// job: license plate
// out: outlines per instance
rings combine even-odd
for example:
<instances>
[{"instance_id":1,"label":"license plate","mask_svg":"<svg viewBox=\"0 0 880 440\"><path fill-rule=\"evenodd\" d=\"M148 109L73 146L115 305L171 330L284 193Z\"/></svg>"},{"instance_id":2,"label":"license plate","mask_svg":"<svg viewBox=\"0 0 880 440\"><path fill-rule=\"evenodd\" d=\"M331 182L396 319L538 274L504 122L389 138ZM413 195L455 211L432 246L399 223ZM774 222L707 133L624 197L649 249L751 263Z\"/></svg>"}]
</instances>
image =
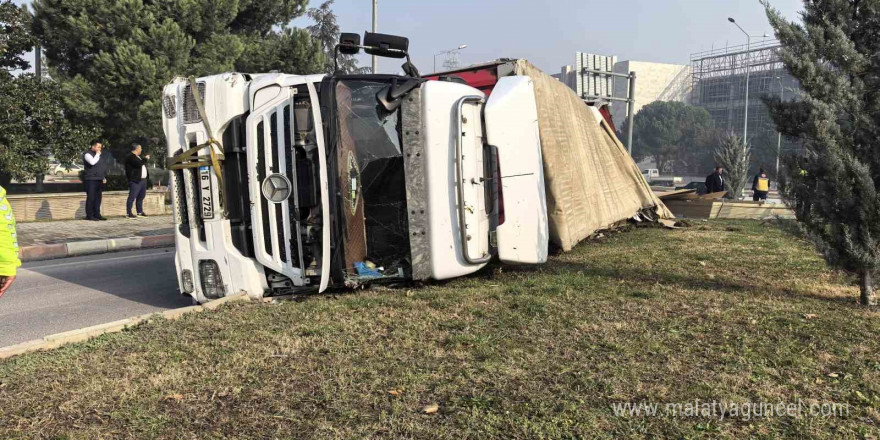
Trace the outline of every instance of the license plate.
<instances>
[{"instance_id":1,"label":"license plate","mask_svg":"<svg viewBox=\"0 0 880 440\"><path fill-rule=\"evenodd\" d=\"M201 202L202 218L206 220L214 219L214 212L212 184L211 171L211 167L204 166L199 168L200 194Z\"/></svg>"}]
</instances>

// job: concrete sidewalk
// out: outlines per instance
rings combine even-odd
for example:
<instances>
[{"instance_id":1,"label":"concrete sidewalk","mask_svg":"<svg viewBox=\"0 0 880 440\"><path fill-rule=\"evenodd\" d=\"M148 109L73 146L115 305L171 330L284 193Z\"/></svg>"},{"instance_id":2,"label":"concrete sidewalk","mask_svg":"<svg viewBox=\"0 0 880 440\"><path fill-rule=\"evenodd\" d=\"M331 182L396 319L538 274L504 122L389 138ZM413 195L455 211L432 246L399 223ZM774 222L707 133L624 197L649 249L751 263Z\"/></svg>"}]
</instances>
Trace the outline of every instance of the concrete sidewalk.
<instances>
[{"instance_id":1,"label":"concrete sidewalk","mask_svg":"<svg viewBox=\"0 0 880 440\"><path fill-rule=\"evenodd\" d=\"M30 261L135 249L151 247L170 246L174 244L174 230L172 216L164 215L131 220L123 218L113 218L101 222L81 220L18 223L16 227L23 261Z\"/></svg>"}]
</instances>

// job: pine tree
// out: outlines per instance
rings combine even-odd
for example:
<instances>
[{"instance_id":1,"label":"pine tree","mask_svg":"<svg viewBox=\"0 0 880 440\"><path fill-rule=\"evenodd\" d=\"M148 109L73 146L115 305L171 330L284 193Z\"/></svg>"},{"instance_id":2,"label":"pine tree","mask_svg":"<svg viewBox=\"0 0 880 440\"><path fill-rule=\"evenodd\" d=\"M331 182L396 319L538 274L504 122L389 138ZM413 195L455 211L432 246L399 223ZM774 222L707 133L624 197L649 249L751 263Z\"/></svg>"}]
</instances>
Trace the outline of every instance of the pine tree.
<instances>
[{"instance_id":1,"label":"pine tree","mask_svg":"<svg viewBox=\"0 0 880 440\"><path fill-rule=\"evenodd\" d=\"M316 23L308 27L308 30L314 38L321 42L325 60L324 72L330 74L334 73L336 57L335 48L339 41L340 33L340 26L338 25L337 18L331 7L336 0L327 0L317 8L309 9L308 16ZM338 67L340 72L352 74L355 73L368 73L370 69L359 67L357 59L351 55L340 54L338 57Z\"/></svg>"},{"instance_id":2,"label":"pine tree","mask_svg":"<svg viewBox=\"0 0 880 440\"><path fill-rule=\"evenodd\" d=\"M751 147L745 144L742 138L732 132L721 137L719 145L715 148L714 157L717 165L723 168L726 175L727 197L734 200L739 200L747 183L751 151Z\"/></svg>"},{"instance_id":3,"label":"pine tree","mask_svg":"<svg viewBox=\"0 0 880 440\"><path fill-rule=\"evenodd\" d=\"M874 277L880 268L880 195L877 190L880 179L880 74L880 0L805 0L801 24L790 22L764 0L767 15L782 46L780 54L787 69L801 83L802 103L786 103L773 98L766 101L781 133L801 139L806 150L803 156L786 158L784 197L796 206L799 223L831 265L853 272L860 278L861 304L876 306L878 301L874 291Z\"/></svg>"},{"instance_id":4,"label":"pine tree","mask_svg":"<svg viewBox=\"0 0 880 440\"><path fill-rule=\"evenodd\" d=\"M35 18L33 28L45 51L51 74L69 94L67 99L71 118L76 121L97 121L103 128L110 144L116 150L122 149L133 140L163 138L161 126L161 89L176 76L201 76L231 71L256 72L278 70L288 73L313 73L321 70L323 62L319 44L305 31L286 27L290 21L305 13L306 0L36 0L33 4Z\"/></svg>"}]
</instances>

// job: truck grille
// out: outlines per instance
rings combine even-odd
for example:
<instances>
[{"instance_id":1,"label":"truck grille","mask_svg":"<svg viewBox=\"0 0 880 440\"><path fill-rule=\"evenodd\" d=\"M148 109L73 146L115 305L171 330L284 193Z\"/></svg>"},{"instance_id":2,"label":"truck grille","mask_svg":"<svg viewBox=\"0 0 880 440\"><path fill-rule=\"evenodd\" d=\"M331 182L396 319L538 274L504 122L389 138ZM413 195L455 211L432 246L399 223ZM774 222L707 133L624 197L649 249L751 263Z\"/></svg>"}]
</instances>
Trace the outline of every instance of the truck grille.
<instances>
[{"instance_id":1,"label":"truck grille","mask_svg":"<svg viewBox=\"0 0 880 440\"><path fill-rule=\"evenodd\" d=\"M254 224L254 228L260 228L259 233L262 237L258 245L263 247L262 251L274 264L268 266L272 269L282 273L299 268L301 250L299 250L297 221L294 214L296 195L294 191L288 198L280 203L271 203L260 190L258 205L262 224ZM291 152L292 148L290 135L291 113L290 105L281 106L256 126L256 159L257 164L256 175L257 182L261 185L270 174L279 173L284 175L294 183L296 180L291 162L292 157Z\"/></svg>"},{"instance_id":2,"label":"truck grille","mask_svg":"<svg viewBox=\"0 0 880 440\"><path fill-rule=\"evenodd\" d=\"M174 192L174 205L175 219L181 234L188 238L190 237L189 216L189 208L185 191L185 182L183 170L176 170L172 172L172 184Z\"/></svg>"},{"instance_id":3,"label":"truck grille","mask_svg":"<svg viewBox=\"0 0 880 440\"><path fill-rule=\"evenodd\" d=\"M201 213L200 196L199 178L197 172L191 169L185 169L183 170L174 170L172 174L172 181L174 192L174 204L178 229L185 237L190 238L191 227L198 228L199 238L205 242L205 235Z\"/></svg>"},{"instance_id":4,"label":"truck grille","mask_svg":"<svg viewBox=\"0 0 880 440\"><path fill-rule=\"evenodd\" d=\"M165 96L163 100L163 108L166 118L170 119L176 117L176 96Z\"/></svg>"},{"instance_id":5,"label":"truck grille","mask_svg":"<svg viewBox=\"0 0 880 440\"><path fill-rule=\"evenodd\" d=\"M292 148L285 148L286 174L296 188L297 182L295 178L294 167L295 155ZM293 235L292 240L295 240L297 233L296 229L297 229L296 221L299 215L299 213L294 203L288 203L288 211L291 233ZM295 267L302 267L298 255L295 242L291 242L291 248L292 254L290 260L291 264ZM291 196L289 200L294 200L295 196L298 199L298 195L295 191ZM287 135L286 144L290 146L289 132L285 134Z\"/></svg>"},{"instance_id":6,"label":"truck grille","mask_svg":"<svg viewBox=\"0 0 880 440\"><path fill-rule=\"evenodd\" d=\"M184 91L183 115L184 123L187 124L201 122L202 119L197 106L193 92L191 89L191 85L186 85ZM204 104L206 85L204 82L198 82L197 85L199 94L202 99L202 104Z\"/></svg>"},{"instance_id":7,"label":"truck grille","mask_svg":"<svg viewBox=\"0 0 880 440\"><path fill-rule=\"evenodd\" d=\"M251 258L255 256L253 246L253 234L251 228L251 202L248 184L248 168L246 150L246 114L232 120L224 131L222 135L225 158L224 163L224 179L227 205L226 209L231 231L233 245L245 256Z\"/></svg>"}]
</instances>

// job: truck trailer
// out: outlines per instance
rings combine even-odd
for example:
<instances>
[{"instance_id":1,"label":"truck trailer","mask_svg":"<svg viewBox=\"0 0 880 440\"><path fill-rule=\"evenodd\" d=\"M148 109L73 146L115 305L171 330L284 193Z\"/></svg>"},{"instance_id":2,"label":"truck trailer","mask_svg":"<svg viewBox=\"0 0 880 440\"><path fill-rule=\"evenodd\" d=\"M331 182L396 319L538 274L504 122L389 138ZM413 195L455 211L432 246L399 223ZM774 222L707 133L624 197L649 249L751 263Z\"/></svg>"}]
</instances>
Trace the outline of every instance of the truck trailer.
<instances>
[{"instance_id":1,"label":"truck trailer","mask_svg":"<svg viewBox=\"0 0 880 440\"><path fill-rule=\"evenodd\" d=\"M199 78L177 78L163 90L163 121L172 180L176 249L175 261L180 291L200 303L242 291L253 298L324 291L330 288L381 282L448 279L474 273L494 259L511 264L539 264L547 261L549 234L543 163L534 82L527 75L500 78L489 97L478 89L458 82L424 80L409 60L407 38L367 32L362 43L357 34L343 34L336 52L354 54L362 50L380 56L405 59L404 75L311 75L226 73Z\"/></svg>"},{"instance_id":2,"label":"truck trailer","mask_svg":"<svg viewBox=\"0 0 880 440\"><path fill-rule=\"evenodd\" d=\"M519 60L511 58L503 58L488 62L476 64L450 70L432 73L425 75L427 79L435 80L456 81L475 87L489 96L500 78L516 75L518 71L517 65ZM612 132L616 132L616 128L613 122L610 105L606 102L594 102L589 105L597 108L603 119L609 126Z\"/></svg>"},{"instance_id":3,"label":"truck trailer","mask_svg":"<svg viewBox=\"0 0 880 440\"><path fill-rule=\"evenodd\" d=\"M534 82L540 132L551 240L553 245L565 251L571 250L576 244L600 230L612 228L625 221L663 221L674 218L672 214L656 196L623 145L617 137L608 107L585 102L570 88L523 59L501 58L493 61L426 75L430 79L453 81L472 86L491 96L496 86L502 79L515 76L528 77Z\"/></svg>"}]
</instances>

